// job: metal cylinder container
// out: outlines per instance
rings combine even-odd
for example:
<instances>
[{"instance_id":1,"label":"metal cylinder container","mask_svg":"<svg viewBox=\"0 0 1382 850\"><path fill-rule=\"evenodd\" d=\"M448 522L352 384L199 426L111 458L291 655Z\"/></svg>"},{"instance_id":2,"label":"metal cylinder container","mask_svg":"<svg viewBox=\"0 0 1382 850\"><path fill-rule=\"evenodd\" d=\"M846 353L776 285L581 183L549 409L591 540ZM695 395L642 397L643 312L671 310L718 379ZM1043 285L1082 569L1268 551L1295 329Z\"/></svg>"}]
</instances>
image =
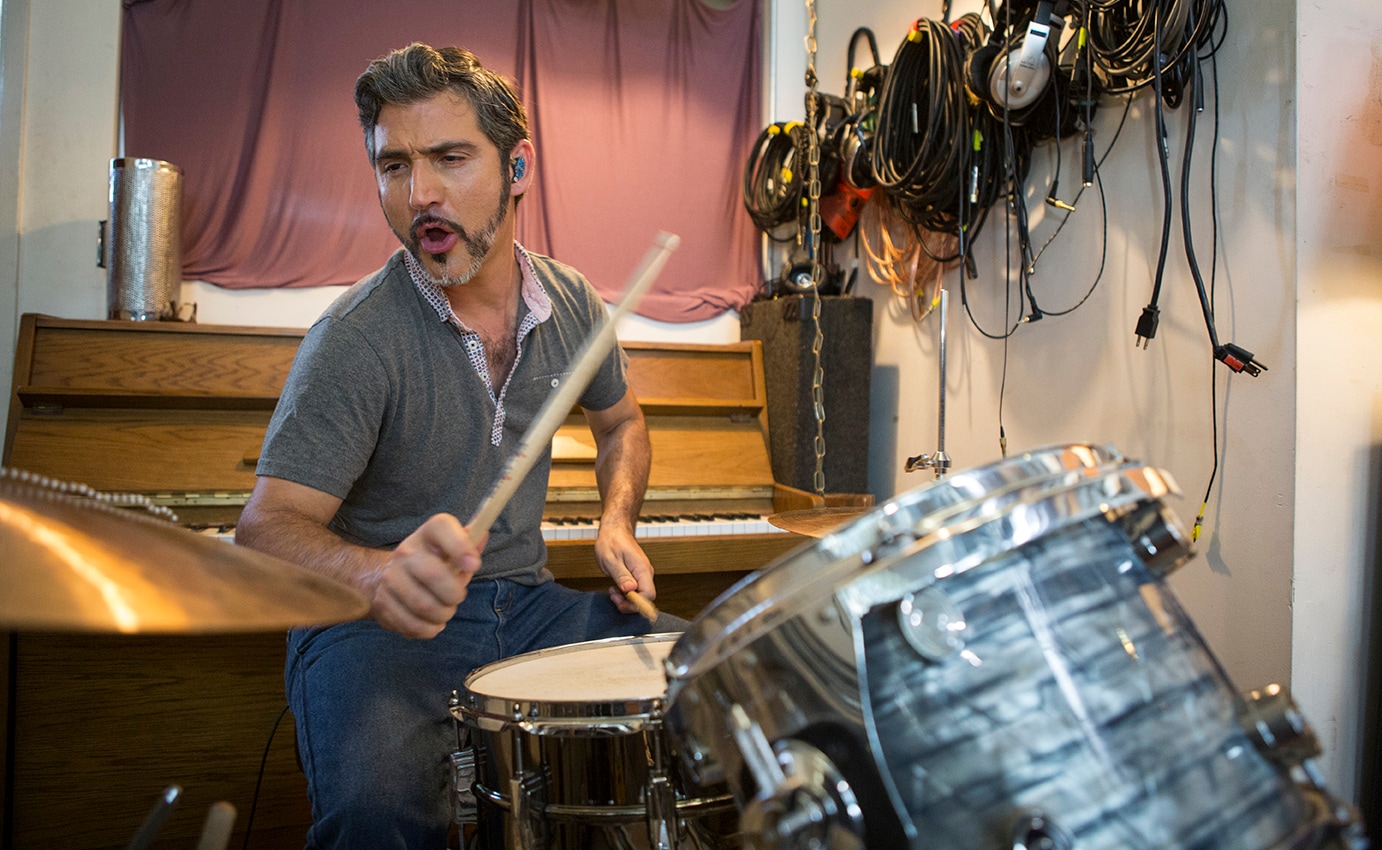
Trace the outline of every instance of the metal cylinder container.
<instances>
[{"instance_id":1,"label":"metal cylinder container","mask_svg":"<svg viewBox=\"0 0 1382 850\"><path fill-rule=\"evenodd\" d=\"M142 158L116 158L111 161L109 191L109 216L102 249L102 258L107 269L107 301L109 318L135 320L172 320L177 318L182 279L181 236L182 212L182 170L166 161Z\"/></svg>"}]
</instances>

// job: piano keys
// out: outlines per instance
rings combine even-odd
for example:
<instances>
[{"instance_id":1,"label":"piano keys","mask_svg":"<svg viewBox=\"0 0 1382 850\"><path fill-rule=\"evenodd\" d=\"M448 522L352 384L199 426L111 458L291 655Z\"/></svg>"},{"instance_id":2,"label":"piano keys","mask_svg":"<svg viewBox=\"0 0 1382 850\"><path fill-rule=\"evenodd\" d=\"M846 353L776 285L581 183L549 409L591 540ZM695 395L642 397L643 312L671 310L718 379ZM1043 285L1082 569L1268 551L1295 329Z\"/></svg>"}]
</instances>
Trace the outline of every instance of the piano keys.
<instances>
[{"instance_id":1,"label":"piano keys","mask_svg":"<svg viewBox=\"0 0 1382 850\"><path fill-rule=\"evenodd\" d=\"M684 514L648 515L640 516L635 531L635 539L724 535L789 533L772 525L767 515L728 512L721 514ZM542 522L542 534L545 541L574 540L595 540L601 521L587 517L551 517Z\"/></svg>"}]
</instances>

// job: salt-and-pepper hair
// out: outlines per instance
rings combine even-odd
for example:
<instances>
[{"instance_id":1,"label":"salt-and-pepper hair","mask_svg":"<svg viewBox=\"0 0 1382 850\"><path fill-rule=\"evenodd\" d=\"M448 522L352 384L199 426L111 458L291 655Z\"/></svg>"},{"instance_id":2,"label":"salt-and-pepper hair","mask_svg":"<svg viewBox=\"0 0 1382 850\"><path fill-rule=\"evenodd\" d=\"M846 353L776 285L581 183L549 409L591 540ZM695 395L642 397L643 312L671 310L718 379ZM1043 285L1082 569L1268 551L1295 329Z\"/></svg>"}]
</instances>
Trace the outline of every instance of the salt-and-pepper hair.
<instances>
[{"instance_id":1,"label":"salt-and-pepper hair","mask_svg":"<svg viewBox=\"0 0 1382 850\"><path fill-rule=\"evenodd\" d=\"M374 132L381 109L386 104L404 106L450 91L465 97L475 112L482 130L499 151L501 168L508 172L510 151L520 140L530 138L528 119L514 87L506 78L484 67L471 52L457 47L435 48L416 42L371 62L355 85L355 100L370 162L375 163Z\"/></svg>"}]
</instances>

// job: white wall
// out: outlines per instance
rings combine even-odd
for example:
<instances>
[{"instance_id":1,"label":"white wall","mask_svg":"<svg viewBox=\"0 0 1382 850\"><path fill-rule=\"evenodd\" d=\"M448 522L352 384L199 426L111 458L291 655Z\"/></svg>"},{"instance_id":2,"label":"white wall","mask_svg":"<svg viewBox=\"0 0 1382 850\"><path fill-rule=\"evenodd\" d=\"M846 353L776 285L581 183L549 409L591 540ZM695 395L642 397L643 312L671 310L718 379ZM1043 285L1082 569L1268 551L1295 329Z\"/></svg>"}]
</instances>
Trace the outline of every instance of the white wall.
<instances>
[{"instance_id":1,"label":"white wall","mask_svg":"<svg viewBox=\"0 0 1382 850\"><path fill-rule=\"evenodd\" d=\"M106 217L109 162L115 151L115 116L120 0L5 0L3 11L3 89L0 104L0 199L0 335L5 345L0 359L0 379L9 397L17 317L24 312L39 312L73 318L102 318L105 310L105 273L96 266L99 221Z\"/></svg>"},{"instance_id":2,"label":"white wall","mask_svg":"<svg viewBox=\"0 0 1382 850\"><path fill-rule=\"evenodd\" d=\"M109 162L115 151L120 3L116 0L48 0L30 3L21 147L20 188L19 311L40 312L76 318L103 318L106 304L104 272L96 266L99 221L106 217Z\"/></svg>"},{"instance_id":3,"label":"white wall","mask_svg":"<svg viewBox=\"0 0 1382 850\"><path fill-rule=\"evenodd\" d=\"M12 373L8 365L15 349L18 311L20 181L19 177L21 128L24 91L28 13L28 0L6 0L0 7L0 95L0 386L8 400Z\"/></svg>"},{"instance_id":4,"label":"white wall","mask_svg":"<svg viewBox=\"0 0 1382 850\"><path fill-rule=\"evenodd\" d=\"M1198 557L1173 578L1173 586L1241 688L1288 679L1324 738L1328 779L1345 796L1355 792L1363 578L1376 514L1378 389L1374 371L1380 235L1378 137L1382 14L1371 0L1335 0L1300 8L1300 75L1296 75L1296 4L1288 0L1230 0L1233 29L1219 61L1222 80L1220 334L1254 351L1271 369L1258 379L1219 376L1223 458ZM1099 439L1174 472L1187 494L1172 506L1189 525L1209 474L1211 368L1178 237L1173 243L1160 332L1147 351L1134 350L1132 327L1149 293L1161 209L1146 97L1139 101L1104 172L1110 203L1109 270L1094 297L1074 315L1023 327L1011 342L1004 410L1010 452L1057 440ZM105 310L104 273L94 265L96 222L105 216L108 159L114 155L119 0L4 0L0 134L0 380L8 384L17 314L35 310L74 318L100 318ZM936 316L915 326L883 288L859 284L875 302L875 394L870 419L870 488L885 498L923 482L900 471L903 458L934 449L936 441ZM950 318L947 449L961 468L997 458L997 410L1002 348L975 334L954 297ZM873 27L886 62L914 17L939 14L939 2L820 0L818 69L824 90L840 92L848 36L860 24ZM1034 284L1046 309L1072 304L1085 289L1098 256L1098 206L1087 192L1073 221L1041 262ZM324 305L327 292L234 294L193 285L183 297L198 304L202 322L304 326ZM794 0L767 1L771 11L767 40L778 55L771 117L799 118L804 14ZM976 310L991 325L1000 314L1002 245L992 224L978 254L981 277L969 290ZM687 329L635 321L631 335L664 339L687 332L715 342L737 338L737 317L731 315ZM1209 266L1208 210L1201 191L1195 208L1201 264ZM1197 185L1206 185L1207 134L1197 150ZM1179 152L1183 114L1171 113L1172 149ZM1098 122L1106 142L1116 110L1106 107ZM1053 222L1033 219L1040 240ZM1039 158L1032 182L1048 171Z\"/></svg>"},{"instance_id":5,"label":"white wall","mask_svg":"<svg viewBox=\"0 0 1382 850\"><path fill-rule=\"evenodd\" d=\"M1348 779L1360 768L1356 747L1363 725L1362 686L1366 667L1367 601L1377 580L1379 495L1382 484L1382 295L1382 6L1372 0L1338 0L1301 6L1298 18L1298 166L1294 191L1298 222L1297 293L1298 359L1294 645L1295 692L1336 761L1336 772Z\"/></svg>"}]
</instances>

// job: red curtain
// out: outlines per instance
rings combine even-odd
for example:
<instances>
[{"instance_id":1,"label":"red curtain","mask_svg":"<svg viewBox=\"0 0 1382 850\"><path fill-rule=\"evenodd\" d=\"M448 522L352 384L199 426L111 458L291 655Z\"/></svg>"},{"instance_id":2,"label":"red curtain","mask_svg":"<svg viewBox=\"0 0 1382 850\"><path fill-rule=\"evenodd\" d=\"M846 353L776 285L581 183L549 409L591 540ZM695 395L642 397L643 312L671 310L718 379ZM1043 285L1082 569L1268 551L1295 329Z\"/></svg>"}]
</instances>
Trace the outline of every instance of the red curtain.
<instances>
[{"instance_id":1,"label":"red curtain","mask_svg":"<svg viewBox=\"0 0 1382 850\"><path fill-rule=\"evenodd\" d=\"M739 175L758 131L760 12L758 0L740 0L728 9L711 8L701 0L453 0L446 2L346 0L126 0L124 14L121 91L126 155L168 160L184 170L183 276L230 288L300 287L353 282L380 266L397 243L383 221L353 104L353 82L371 59L413 41L460 45L515 81L529 111L537 154L536 184L519 208L519 241L580 268L611 302L659 229L679 234L683 243L637 312L656 320L678 322L705 319L747 303L759 287L755 233L739 198Z\"/></svg>"}]
</instances>

